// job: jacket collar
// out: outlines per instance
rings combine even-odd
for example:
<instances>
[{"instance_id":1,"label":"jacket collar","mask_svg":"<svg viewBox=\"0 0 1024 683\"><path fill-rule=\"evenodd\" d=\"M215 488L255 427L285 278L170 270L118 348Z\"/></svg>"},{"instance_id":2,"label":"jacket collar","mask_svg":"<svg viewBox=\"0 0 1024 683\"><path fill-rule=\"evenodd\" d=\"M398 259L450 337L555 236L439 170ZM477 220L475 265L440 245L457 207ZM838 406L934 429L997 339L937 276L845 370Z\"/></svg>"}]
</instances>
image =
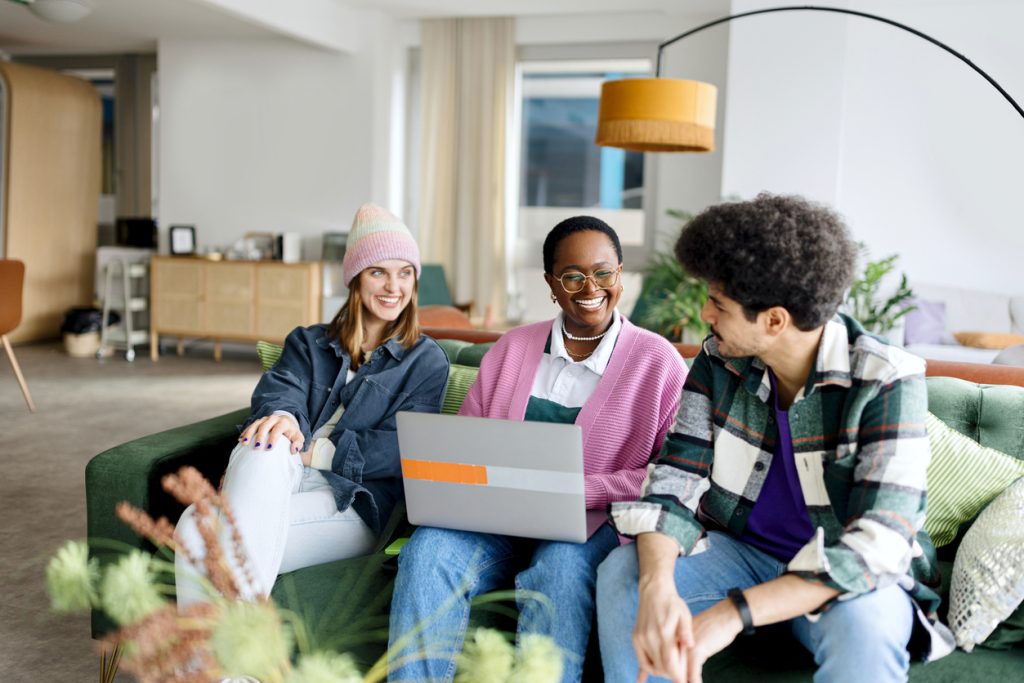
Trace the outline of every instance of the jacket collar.
<instances>
[{"instance_id":1,"label":"jacket collar","mask_svg":"<svg viewBox=\"0 0 1024 683\"><path fill-rule=\"evenodd\" d=\"M818 349L814 368L810 374L803 393L807 396L820 386L833 385L848 388L852 385L850 362L851 342L864 331L857 322L838 312L833 318L826 323ZM722 355L714 335L710 335L702 342L704 351L721 362L726 369L743 379L745 390L767 403L771 393L771 382L762 359L753 356L734 358Z\"/></svg>"}]
</instances>

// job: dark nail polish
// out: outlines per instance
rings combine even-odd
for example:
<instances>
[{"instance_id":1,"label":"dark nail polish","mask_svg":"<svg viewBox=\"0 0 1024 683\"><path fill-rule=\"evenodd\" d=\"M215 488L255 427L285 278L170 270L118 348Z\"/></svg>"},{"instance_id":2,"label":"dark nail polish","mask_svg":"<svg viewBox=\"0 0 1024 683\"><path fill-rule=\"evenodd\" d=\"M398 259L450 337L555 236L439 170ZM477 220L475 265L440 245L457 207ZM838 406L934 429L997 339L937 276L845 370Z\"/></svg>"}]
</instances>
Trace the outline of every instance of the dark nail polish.
<instances>
[{"instance_id":1,"label":"dark nail polish","mask_svg":"<svg viewBox=\"0 0 1024 683\"><path fill-rule=\"evenodd\" d=\"M258 447L262 444L261 443L257 441L254 445L256 446L254 447Z\"/></svg>"},{"instance_id":2,"label":"dark nail polish","mask_svg":"<svg viewBox=\"0 0 1024 683\"><path fill-rule=\"evenodd\" d=\"M267 450L271 450L273 446L271 445L273 444L268 443L266 447Z\"/></svg>"},{"instance_id":3,"label":"dark nail polish","mask_svg":"<svg viewBox=\"0 0 1024 683\"><path fill-rule=\"evenodd\" d=\"M246 438L242 438L242 441L247 443L250 440L247 437Z\"/></svg>"}]
</instances>

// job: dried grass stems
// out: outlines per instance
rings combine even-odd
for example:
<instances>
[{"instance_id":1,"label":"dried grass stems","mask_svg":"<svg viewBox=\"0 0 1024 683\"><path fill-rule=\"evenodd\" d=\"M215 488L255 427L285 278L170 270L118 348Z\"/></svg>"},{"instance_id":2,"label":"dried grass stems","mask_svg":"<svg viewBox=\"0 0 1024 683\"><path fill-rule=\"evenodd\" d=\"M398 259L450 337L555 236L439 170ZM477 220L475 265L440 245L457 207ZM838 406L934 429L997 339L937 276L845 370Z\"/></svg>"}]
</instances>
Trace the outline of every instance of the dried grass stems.
<instances>
[{"instance_id":1,"label":"dried grass stems","mask_svg":"<svg viewBox=\"0 0 1024 683\"><path fill-rule=\"evenodd\" d=\"M184 506L194 505L194 517L203 545L202 561L190 550L167 518L153 519L148 513L124 501L116 507L116 515L140 536L183 557L194 566L204 566L211 587L218 595L209 602L195 604L179 610L176 604L169 603L138 621L123 627L110 635L101 644L102 648L124 644L123 667L144 683L204 682L219 679L210 673L219 669L209 646L211 631L226 604L243 596L259 596L235 517L223 492L215 489L196 468L185 467L161 479L163 488ZM230 538L229 558L220 540L223 535ZM229 559L240 569L241 581L233 570ZM258 602L267 602L268 598L257 598Z\"/></svg>"},{"instance_id":2,"label":"dried grass stems","mask_svg":"<svg viewBox=\"0 0 1024 683\"><path fill-rule=\"evenodd\" d=\"M398 667L416 659L458 657L459 681L554 683L562 677L562 654L549 637L531 636L517 650L506 636L483 628L467 635L467 645L460 655L461 634L437 634L436 619L464 599L473 579L469 575L439 610L393 642L391 651L380 657L365 674L360 674L352 657L329 650L313 651L308 627L297 613L280 609L257 587L235 516L223 490L217 490L194 468L186 467L162 479L163 488L183 505L192 507L202 546L189 549L167 517L155 518L126 502L117 505L116 515L142 537L205 570L208 600L181 607L165 599L175 588L166 582L174 566L136 548L102 570L84 542L68 541L51 560L47 570L47 584L55 610L67 612L101 608L122 626L99 643L99 649L111 657L102 661L101 681L112 682L118 662L141 683L205 683L244 673L267 683L313 683L328 680L379 683ZM498 610L502 601L537 599L542 610L552 610L549 600L540 594L506 591L478 597L473 601Z\"/></svg>"}]
</instances>

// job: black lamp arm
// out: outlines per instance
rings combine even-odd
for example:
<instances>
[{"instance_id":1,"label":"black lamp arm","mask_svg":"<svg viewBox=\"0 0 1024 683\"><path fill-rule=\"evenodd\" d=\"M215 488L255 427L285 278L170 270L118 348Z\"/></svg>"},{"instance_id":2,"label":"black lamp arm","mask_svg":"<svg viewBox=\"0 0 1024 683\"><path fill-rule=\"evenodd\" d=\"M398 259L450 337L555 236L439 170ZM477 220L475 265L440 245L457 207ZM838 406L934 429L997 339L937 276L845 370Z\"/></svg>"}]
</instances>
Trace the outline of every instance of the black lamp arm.
<instances>
[{"instance_id":1,"label":"black lamp arm","mask_svg":"<svg viewBox=\"0 0 1024 683\"><path fill-rule=\"evenodd\" d=\"M983 78L1003 96L1022 118L1024 118L1024 109L1008 94L1004 88L983 70L965 56L938 40L918 30L893 20L873 14L836 7L812 6L781 6L750 11L723 17L694 28L661 43L658 48L655 76L660 78L663 49L685 38L708 28L740 18L763 14L793 11L819 11L850 15L877 21L896 27L919 37L933 44L951 54L966 64Z\"/></svg>"}]
</instances>

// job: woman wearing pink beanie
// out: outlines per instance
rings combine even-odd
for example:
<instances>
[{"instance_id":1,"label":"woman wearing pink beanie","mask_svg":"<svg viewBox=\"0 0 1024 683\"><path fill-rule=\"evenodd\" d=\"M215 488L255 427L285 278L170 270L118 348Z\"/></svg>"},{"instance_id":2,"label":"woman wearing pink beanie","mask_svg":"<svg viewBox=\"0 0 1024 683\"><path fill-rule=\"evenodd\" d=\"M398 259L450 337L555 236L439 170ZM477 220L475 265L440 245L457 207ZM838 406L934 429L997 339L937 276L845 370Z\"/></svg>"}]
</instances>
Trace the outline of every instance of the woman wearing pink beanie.
<instances>
[{"instance_id":1,"label":"woman wearing pink beanie","mask_svg":"<svg viewBox=\"0 0 1024 683\"><path fill-rule=\"evenodd\" d=\"M246 567L231 566L248 600L268 596L279 573L371 552L403 489L394 414L399 411L440 412L448 374L448 359L437 343L419 333L416 300L420 265L419 250L407 227L386 209L367 203L356 212L343 265L349 298L330 323L297 328L287 336L280 359L260 380L252 396L252 411L231 454L222 487L231 506L247 557ZM179 606L211 599L211 589L203 577L204 549L192 506L184 512L176 530L192 558L180 551L176 557L176 581ZM226 528L220 538L225 549L235 545Z\"/></svg>"}]
</instances>

